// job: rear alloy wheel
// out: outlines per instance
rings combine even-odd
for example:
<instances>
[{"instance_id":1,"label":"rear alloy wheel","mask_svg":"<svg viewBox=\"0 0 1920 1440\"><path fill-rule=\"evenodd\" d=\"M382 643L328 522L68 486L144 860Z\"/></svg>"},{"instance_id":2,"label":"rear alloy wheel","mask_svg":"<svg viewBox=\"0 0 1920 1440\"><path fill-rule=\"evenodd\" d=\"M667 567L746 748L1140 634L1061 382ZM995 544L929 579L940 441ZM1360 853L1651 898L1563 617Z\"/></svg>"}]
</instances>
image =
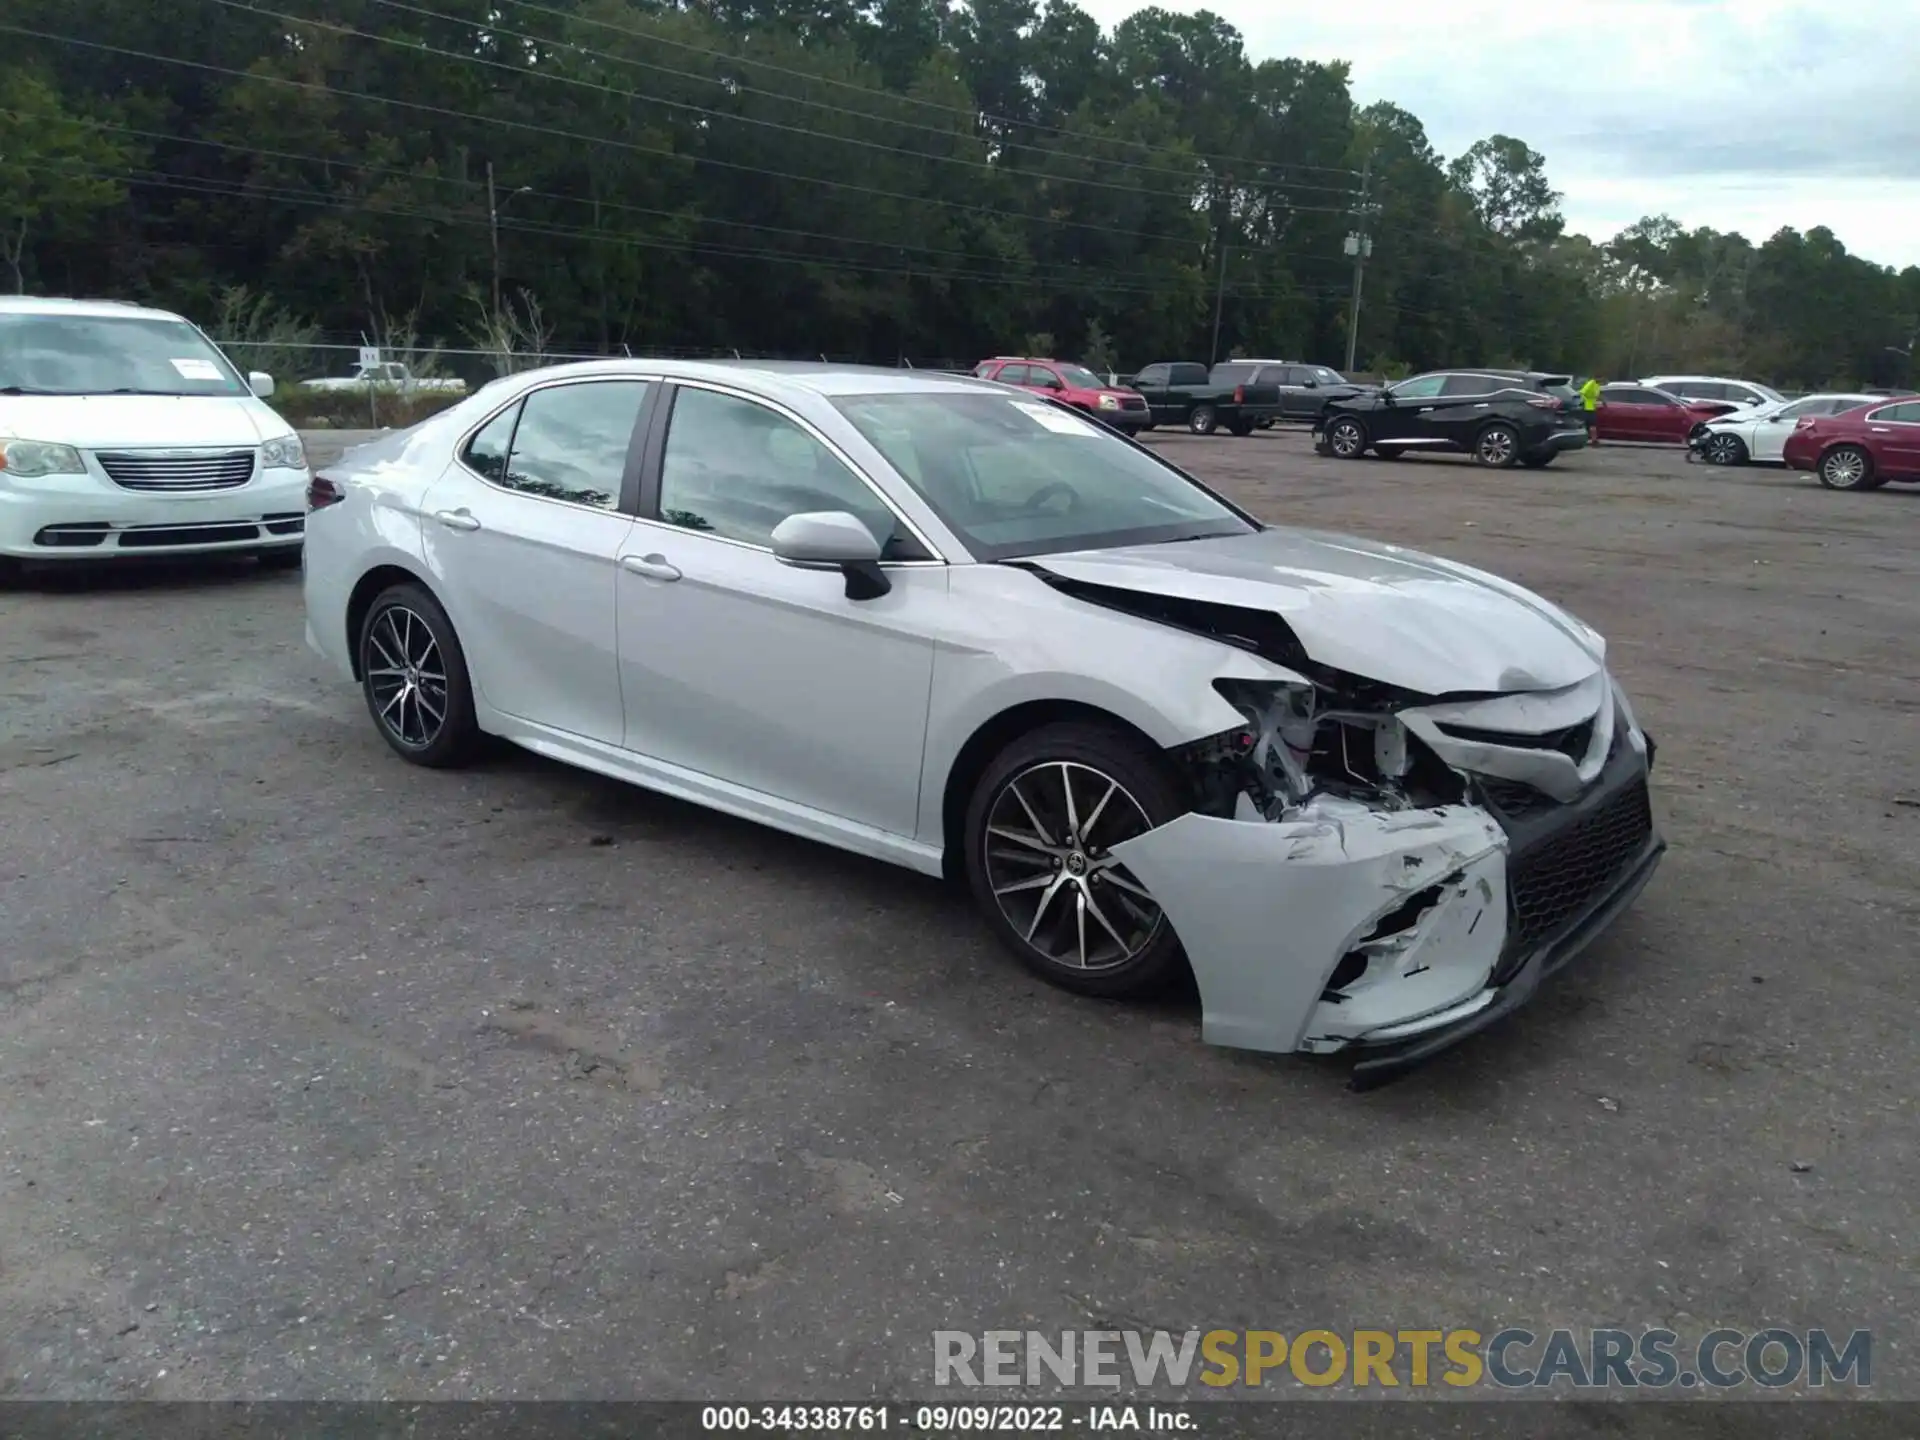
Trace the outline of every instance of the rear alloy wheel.
<instances>
[{"instance_id":1,"label":"rear alloy wheel","mask_svg":"<svg viewBox=\"0 0 1920 1440\"><path fill-rule=\"evenodd\" d=\"M1187 424L1191 433L1201 436L1211 435L1217 427L1218 419L1216 409L1208 404L1195 407L1190 413Z\"/></svg>"},{"instance_id":2,"label":"rear alloy wheel","mask_svg":"<svg viewBox=\"0 0 1920 1440\"><path fill-rule=\"evenodd\" d=\"M401 584L384 591L372 604L362 624L358 650L365 700L378 729L391 748L410 762L432 768L452 768L472 757L480 740L464 656L450 619L434 597L419 584Z\"/></svg>"},{"instance_id":3,"label":"rear alloy wheel","mask_svg":"<svg viewBox=\"0 0 1920 1440\"><path fill-rule=\"evenodd\" d=\"M1050 982L1081 993L1110 997L1142 995L1162 988L1185 964L1171 926L1150 893L1111 853L1113 847L1174 819L1186 809L1161 757L1130 735L1105 725L1072 722L1044 727L1013 743L991 765L971 798L965 832L967 876L976 899L994 931L1025 965Z\"/></svg>"},{"instance_id":4,"label":"rear alloy wheel","mask_svg":"<svg viewBox=\"0 0 1920 1440\"><path fill-rule=\"evenodd\" d=\"M1844 445L1828 451L1820 460L1817 473L1821 483L1828 488L1839 490L1862 490L1876 488L1880 482L1875 475L1871 456L1858 446Z\"/></svg>"},{"instance_id":5,"label":"rear alloy wheel","mask_svg":"<svg viewBox=\"0 0 1920 1440\"><path fill-rule=\"evenodd\" d=\"M1351 417L1341 417L1334 420L1325 431L1328 448L1334 457L1347 460L1359 458L1367 448L1367 438L1365 430L1358 420Z\"/></svg>"},{"instance_id":6,"label":"rear alloy wheel","mask_svg":"<svg viewBox=\"0 0 1920 1440\"><path fill-rule=\"evenodd\" d=\"M1749 455L1746 445L1737 435L1725 433L1713 433L1708 436L1701 448L1701 456L1708 464L1725 467L1742 465L1748 462Z\"/></svg>"},{"instance_id":7,"label":"rear alloy wheel","mask_svg":"<svg viewBox=\"0 0 1920 1440\"><path fill-rule=\"evenodd\" d=\"M1493 468L1510 468L1519 461L1519 437L1512 427L1504 423L1494 423L1485 427L1475 439L1473 457L1478 463Z\"/></svg>"}]
</instances>

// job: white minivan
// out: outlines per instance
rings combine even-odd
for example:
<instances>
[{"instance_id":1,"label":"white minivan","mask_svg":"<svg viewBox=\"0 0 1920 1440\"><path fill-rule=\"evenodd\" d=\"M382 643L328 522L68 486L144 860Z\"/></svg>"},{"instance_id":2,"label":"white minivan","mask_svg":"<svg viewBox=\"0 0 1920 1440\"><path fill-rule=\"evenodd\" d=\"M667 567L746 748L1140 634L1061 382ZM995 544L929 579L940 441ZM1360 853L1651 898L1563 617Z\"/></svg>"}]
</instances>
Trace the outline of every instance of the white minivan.
<instances>
[{"instance_id":1,"label":"white minivan","mask_svg":"<svg viewBox=\"0 0 1920 1440\"><path fill-rule=\"evenodd\" d=\"M181 316L122 303L0 297L0 573L33 562L232 552L257 554L264 564L299 565L310 477L301 441L290 425L264 402L274 383L266 374L242 375L200 330Z\"/></svg>"}]
</instances>

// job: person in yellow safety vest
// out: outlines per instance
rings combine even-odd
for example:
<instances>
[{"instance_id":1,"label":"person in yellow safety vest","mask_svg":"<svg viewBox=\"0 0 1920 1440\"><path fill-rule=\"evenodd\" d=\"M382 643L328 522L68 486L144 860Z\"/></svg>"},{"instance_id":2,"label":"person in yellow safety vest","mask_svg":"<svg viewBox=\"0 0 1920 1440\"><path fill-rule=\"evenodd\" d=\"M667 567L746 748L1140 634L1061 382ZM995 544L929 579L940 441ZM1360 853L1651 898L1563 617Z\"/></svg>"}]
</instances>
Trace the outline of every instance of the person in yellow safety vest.
<instances>
[{"instance_id":1,"label":"person in yellow safety vest","mask_svg":"<svg viewBox=\"0 0 1920 1440\"><path fill-rule=\"evenodd\" d=\"M1589 377L1581 387L1579 393L1588 434L1588 444L1597 446L1599 442L1597 430L1597 411L1602 384L1597 377Z\"/></svg>"}]
</instances>

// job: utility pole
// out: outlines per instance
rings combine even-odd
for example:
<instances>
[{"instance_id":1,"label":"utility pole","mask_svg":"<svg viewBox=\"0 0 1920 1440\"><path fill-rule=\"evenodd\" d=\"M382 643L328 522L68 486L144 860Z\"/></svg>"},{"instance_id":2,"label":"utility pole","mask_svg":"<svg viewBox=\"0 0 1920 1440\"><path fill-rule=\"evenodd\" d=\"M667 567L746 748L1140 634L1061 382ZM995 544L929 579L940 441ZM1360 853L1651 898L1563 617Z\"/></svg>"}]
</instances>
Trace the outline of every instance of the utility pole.
<instances>
[{"instance_id":1,"label":"utility pole","mask_svg":"<svg viewBox=\"0 0 1920 1440\"><path fill-rule=\"evenodd\" d=\"M493 316L498 317L501 312L501 257L499 235L499 205L496 195L493 163L489 160L486 165L486 179L491 250L491 294ZM531 191L531 187L523 185L509 193L508 200Z\"/></svg>"},{"instance_id":2,"label":"utility pole","mask_svg":"<svg viewBox=\"0 0 1920 1440\"><path fill-rule=\"evenodd\" d=\"M486 176L491 247L491 295L493 316L498 317L501 305L501 270L497 205L493 162L489 159L486 164Z\"/></svg>"},{"instance_id":3,"label":"utility pole","mask_svg":"<svg viewBox=\"0 0 1920 1440\"><path fill-rule=\"evenodd\" d=\"M1357 210L1357 229L1349 232L1344 243L1344 251L1354 259L1348 341L1345 369L1349 375L1355 369L1358 332L1365 263L1372 250L1372 240L1369 232L1372 209L1370 201L1370 177L1372 156L1370 151L1363 165L1360 195Z\"/></svg>"},{"instance_id":4,"label":"utility pole","mask_svg":"<svg viewBox=\"0 0 1920 1440\"><path fill-rule=\"evenodd\" d=\"M1226 219L1217 232L1217 242L1220 251L1216 295L1216 303L1209 365L1217 364L1219 360L1218 353L1224 301L1224 291L1228 254ZM1231 198L1229 204L1227 219L1231 219Z\"/></svg>"}]
</instances>

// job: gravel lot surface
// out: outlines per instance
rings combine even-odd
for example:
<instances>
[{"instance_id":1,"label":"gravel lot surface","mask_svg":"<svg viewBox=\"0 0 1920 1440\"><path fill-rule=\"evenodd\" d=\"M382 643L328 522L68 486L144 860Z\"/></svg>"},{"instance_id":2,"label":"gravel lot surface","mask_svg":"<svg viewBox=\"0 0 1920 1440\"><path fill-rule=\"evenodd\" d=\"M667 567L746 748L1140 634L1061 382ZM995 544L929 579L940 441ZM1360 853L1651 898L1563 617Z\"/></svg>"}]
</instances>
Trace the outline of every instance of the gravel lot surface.
<instances>
[{"instance_id":1,"label":"gravel lot surface","mask_svg":"<svg viewBox=\"0 0 1920 1440\"><path fill-rule=\"evenodd\" d=\"M1537 472L1490 473L1450 459L1342 463L1316 457L1300 433L1157 443L1268 518L1376 535L1483 565L1539 589L1602 629L1659 750L1658 805L1673 849L1650 890L1616 928L1518 1017L1394 1087L1355 1097L1339 1064L1204 1048L1191 1002L1127 1008L1072 998L1027 978L941 885L515 753L459 775L410 769L380 745L360 699L301 645L299 580L230 565L51 576L0 596L0 1392L13 1397L926 1397L935 1329L1673 1326L1873 1328L1876 1391L1916 1399L1915 1072L1920 1049L1920 491L1830 494L1802 475L1689 467L1672 451L1606 449Z\"/></svg>"}]
</instances>

